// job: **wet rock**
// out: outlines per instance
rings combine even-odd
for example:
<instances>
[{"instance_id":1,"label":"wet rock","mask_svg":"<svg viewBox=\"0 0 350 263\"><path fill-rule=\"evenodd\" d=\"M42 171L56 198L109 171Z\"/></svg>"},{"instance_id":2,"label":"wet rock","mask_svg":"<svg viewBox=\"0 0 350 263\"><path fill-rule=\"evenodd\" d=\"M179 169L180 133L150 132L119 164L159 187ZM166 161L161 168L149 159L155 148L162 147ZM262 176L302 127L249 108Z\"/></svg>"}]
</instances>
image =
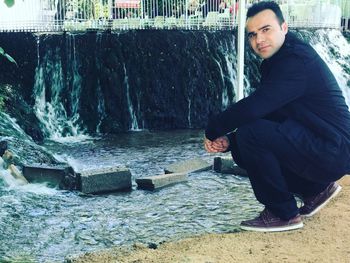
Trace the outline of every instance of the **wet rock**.
<instances>
[{"instance_id":1,"label":"wet rock","mask_svg":"<svg viewBox=\"0 0 350 263\"><path fill-rule=\"evenodd\" d=\"M158 247L159 246L155 243L152 242L148 244L148 248L153 249L157 249Z\"/></svg>"},{"instance_id":2,"label":"wet rock","mask_svg":"<svg viewBox=\"0 0 350 263\"><path fill-rule=\"evenodd\" d=\"M243 169L236 165L232 159L233 158L229 158L215 157L214 160L213 168L215 172L226 174L233 174L243 176L247 176L247 174L246 170Z\"/></svg>"},{"instance_id":3,"label":"wet rock","mask_svg":"<svg viewBox=\"0 0 350 263\"><path fill-rule=\"evenodd\" d=\"M0 141L0 156L2 156L8 148L8 142L4 140L2 141Z\"/></svg>"}]
</instances>

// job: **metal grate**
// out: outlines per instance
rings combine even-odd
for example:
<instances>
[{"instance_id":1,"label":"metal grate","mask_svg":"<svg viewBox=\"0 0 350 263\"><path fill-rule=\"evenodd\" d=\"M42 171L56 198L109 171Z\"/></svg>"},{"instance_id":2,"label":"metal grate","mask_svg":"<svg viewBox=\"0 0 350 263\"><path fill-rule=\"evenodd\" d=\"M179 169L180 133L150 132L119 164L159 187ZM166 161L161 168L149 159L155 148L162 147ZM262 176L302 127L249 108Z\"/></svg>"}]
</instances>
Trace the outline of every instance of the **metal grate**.
<instances>
[{"instance_id":1,"label":"metal grate","mask_svg":"<svg viewBox=\"0 0 350 263\"><path fill-rule=\"evenodd\" d=\"M98 30L122 30L145 29L190 29L223 30L231 29L237 26L237 16L238 0L16 0L15 5L9 9L1 0L0 5L0 31L29 31L33 32L48 31L75 31ZM350 16L350 0L279 0L282 10L289 25L295 27L340 28L347 29ZM247 6L258 1L247 0Z\"/></svg>"}]
</instances>

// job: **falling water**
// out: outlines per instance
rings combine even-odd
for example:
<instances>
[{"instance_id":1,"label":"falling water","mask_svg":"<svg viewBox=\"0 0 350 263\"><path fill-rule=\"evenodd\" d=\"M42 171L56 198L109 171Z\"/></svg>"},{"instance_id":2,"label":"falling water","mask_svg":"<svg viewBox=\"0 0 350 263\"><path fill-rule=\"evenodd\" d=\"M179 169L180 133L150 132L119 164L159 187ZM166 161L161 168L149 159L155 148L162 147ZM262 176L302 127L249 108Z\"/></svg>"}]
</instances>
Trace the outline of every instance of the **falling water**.
<instances>
[{"instance_id":1,"label":"falling water","mask_svg":"<svg viewBox=\"0 0 350 263\"><path fill-rule=\"evenodd\" d=\"M101 79L96 80L98 81L96 88L97 110L99 123L98 121L96 128L96 132L98 133L102 132L100 130L102 124L102 120L107 117L105 106L105 101L104 96L101 85L100 80ZM103 48L102 38L102 34L98 34L97 37L97 42L100 50L101 49ZM81 85L81 83L78 84Z\"/></svg>"},{"instance_id":2,"label":"falling water","mask_svg":"<svg viewBox=\"0 0 350 263\"><path fill-rule=\"evenodd\" d=\"M350 106L350 66L349 62L350 60L350 45L344 37L339 31L335 30L319 30L311 37L311 44L320 55L326 63L335 76L342 90L344 96L346 100L348 106Z\"/></svg>"},{"instance_id":3,"label":"falling water","mask_svg":"<svg viewBox=\"0 0 350 263\"><path fill-rule=\"evenodd\" d=\"M226 86L224 84L224 76L222 66L218 60L214 57L213 56L213 60L217 65L217 66L219 69L222 85L224 87L222 97L222 103L223 109L226 108L228 101L228 94Z\"/></svg>"},{"instance_id":4,"label":"falling water","mask_svg":"<svg viewBox=\"0 0 350 263\"><path fill-rule=\"evenodd\" d=\"M35 100L34 111L41 123L44 134L49 138L55 140L59 140L63 137L84 137L84 130L79 123L79 106L81 81L81 77L78 72L79 62L76 57L74 35L67 43L69 53L67 54L68 60L71 64L72 71L68 77L68 82L64 76L61 54L60 49L47 50L43 58L40 57L40 52L38 52L38 63L35 73L35 83L34 88ZM71 103L71 114L68 114L64 104L64 99L68 93ZM37 44L40 46L40 39Z\"/></svg>"},{"instance_id":5,"label":"falling water","mask_svg":"<svg viewBox=\"0 0 350 263\"><path fill-rule=\"evenodd\" d=\"M100 133L100 127L102 123L102 120L106 117L105 106L105 102L104 97L102 92L100 83L98 83L97 88L97 92L96 90L98 102L97 109L99 117L99 122L96 129L97 133Z\"/></svg>"},{"instance_id":6,"label":"falling water","mask_svg":"<svg viewBox=\"0 0 350 263\"><path fill-rule=\"evenodd\" d=\"M125 62L123 65L125 79L124 77L124 85L126 88L126 95L127 99L128 109L130 115L131 125L130 130L133 131L138 131L140 130L139 127L136 114L130 95L130 88L128 80L128 75L126 69Z\"/></svg>"},{"instance_id":7,"label":"falling water","mask_svg":"<svg viewBox=\"0 0 350 263\"><path fill-rule=\"evenodd\" d=\"M18 124L16 120L7 114L3 112L0 112L0 120L1 118L0 127L0 132L2 136L7 135L16 138L21 139L25 141L32 141L31 137L26 134L23 130Z\"/></svg>"},{"instance_id":8,"label":"falling water","mask_svg":"<svg viewBox=\"0 0 350 263\"><path fill-rule=\"evenodd\" d=\"M69 77L74 80L72 80L71 90L70 94L71 98L70 99L72 103L71 102L73 116L72 119L73 119L72 123L76 123L79 119L79 112L78 114L81 92L81 86L82 78L78 70L80 62L79 61L76 54L77 54L76 49L75 36L71 34L67 41L67 48L68 60L67 58L68 63L68 67L72 68L72 70L70 75ZM73 135L77 135L79 127L75 127L74 131L75 130ZM69 70L68 73L70 73Z\"/></svg>"},{"instance_id":9,"label":"falling water","mask_svg":"<svg viewBox=\"0 0 350 263\"><path fill-rule=\"evenodd\" d=\"M187 98L188 102L188 117L187 117L189 129L190 128L192 127L191 120L191 99L189 98Z\"/></svg>"}]
</instances>

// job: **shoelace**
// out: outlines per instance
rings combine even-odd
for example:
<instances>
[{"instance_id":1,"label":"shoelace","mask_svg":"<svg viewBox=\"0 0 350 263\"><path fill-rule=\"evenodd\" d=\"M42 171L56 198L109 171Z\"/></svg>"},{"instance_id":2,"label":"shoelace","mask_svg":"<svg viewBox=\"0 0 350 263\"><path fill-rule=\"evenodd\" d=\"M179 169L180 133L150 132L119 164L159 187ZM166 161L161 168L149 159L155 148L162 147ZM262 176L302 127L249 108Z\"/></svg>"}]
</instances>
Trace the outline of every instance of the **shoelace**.
<instances>
[{"instance_id":1,"label":"shoelace","mask_svg":"<svg viewBox=\"0 0 350 263\"><path fill-rule=\"evenodd\" d=\"M260 216L264 223L269 223L275 221L277 218L273 215L265 208L260 214Z\"/></svg>"}]
</instances>

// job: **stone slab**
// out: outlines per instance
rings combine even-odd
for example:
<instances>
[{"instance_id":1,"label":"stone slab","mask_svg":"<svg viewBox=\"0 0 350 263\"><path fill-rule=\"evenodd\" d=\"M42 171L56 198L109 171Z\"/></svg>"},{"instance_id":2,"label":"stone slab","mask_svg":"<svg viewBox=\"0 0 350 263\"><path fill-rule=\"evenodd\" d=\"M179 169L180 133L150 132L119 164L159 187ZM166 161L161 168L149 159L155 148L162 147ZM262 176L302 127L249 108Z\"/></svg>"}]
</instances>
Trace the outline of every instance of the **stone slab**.
<instances>
[{"instance_id":1,"label":"stone slab","mask_svg":"<svg viewBox=\"0 0 350 263\"><path fill-rule=\"evenodd\" d=\"M59 186L60 189L73 190L77 190L77 178L75 173L73 169L69 165L63 164L52 164L48 165L44 164L34 164L32 165L27 165L23 166L23 174L26 179L31 183L46 183L50 186L54 187Z\"/></svg>"},{"instance_id":2,"label":"stone slab","mask_svg":"<svg viewBox=\"0 0 350 263\"><path fill-rule=\"evenodd\" d=\"M85 193L98 193L115 191L120 190L124 190L131 189L132 184L131 181L131 174L130 170L124 167L111 167L109 168L101 168L81 171L78 173L79 181L79 190Z\"/></svg>"},{"instance_id":3,"label":"stone slab","mask_svg":"<svg viewBox=\"0 0 350 263\"><path fill-rule=\"evenodd\" d=\"M158 175L139 178L135 180L138 186L138 188L148 190L153 190L157 189L177 183L185 181L187 181L188 177L189 176L185 173L172 173L168 174Z\"/></svg>"},{"instance_id":4,"label":"stone slab","mask_svg":"<svg viewBox=\"0 0 350 263\"><path fill-rule=\"evenodd\" d=\"M226 174L233 174L243 176L247 176L247 174L246 170L243 169L236 165L232 159L232 158L215 157L214 160L213 168L215 172Z\"/></svg>"},{"instance_id":5,"label":"stone slab","mask_svg":"<svg viewBox=\"0 0 350 263\"><path fill-rule=\"evenodd\" d=\"M195 159L191 159L183 161L178 162L170 165L165 168L164 170L166 174L175 173L189 173L202 171L206 170L210 170L213 166L207 162L203 160L198 158L193 158Z\"/></svg>"}]
</instances>

